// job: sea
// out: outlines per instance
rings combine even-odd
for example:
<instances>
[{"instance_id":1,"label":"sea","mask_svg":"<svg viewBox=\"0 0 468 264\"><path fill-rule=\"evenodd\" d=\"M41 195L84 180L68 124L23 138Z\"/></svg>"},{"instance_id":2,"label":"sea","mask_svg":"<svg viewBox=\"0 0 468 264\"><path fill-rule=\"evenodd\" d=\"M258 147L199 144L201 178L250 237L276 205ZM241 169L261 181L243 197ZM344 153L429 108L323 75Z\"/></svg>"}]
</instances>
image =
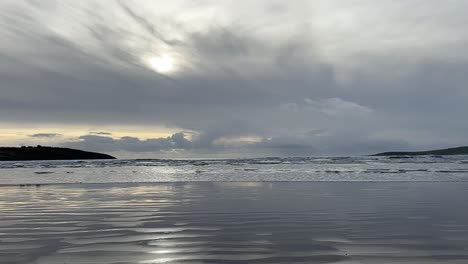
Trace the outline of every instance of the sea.
<instances>
[{"instance_id":1,"label":"sea","mask_svg":"<svg viewBox=\"0 0 468 264\"><path fill-rule=\"evenodd\" d=\"M389 157L359 156L357 157L277 157L242 159L221 159L173 160L167 159L101 160L0 162L1 185L35 184L100 183L186 182L203 181L247 181L251 182L302 181L306 182L321 181L374 181L418 181L459 182L468 181L468 156L399 156Z\"/></svg>"},{"instance_id":2,"label":"sea","mask_svg":"<svg viewBox=\"0 0 468 264\"><path fill-rule=\"evenodd\" d=\"M0 162L0 263L62 264L67 263L112 263L119 264L142 263L198 263L340 263L344 264L405 263L468 263L468 156L448 156L384 157L360 156L355 157L277 157L246 159L172 160L155 159L135 160L53 161Z\"/></svg>"}]
</instances>

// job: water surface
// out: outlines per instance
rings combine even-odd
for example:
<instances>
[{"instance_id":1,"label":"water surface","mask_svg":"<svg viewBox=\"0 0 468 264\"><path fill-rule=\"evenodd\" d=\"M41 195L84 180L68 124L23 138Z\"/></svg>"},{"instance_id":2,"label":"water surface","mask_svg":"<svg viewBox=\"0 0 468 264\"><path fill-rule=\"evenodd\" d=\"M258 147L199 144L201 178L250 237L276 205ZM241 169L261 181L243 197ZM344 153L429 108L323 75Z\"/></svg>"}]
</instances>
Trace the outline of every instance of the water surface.
<instances>
[{"instance_id":1,"label":"water surface","mask_svg":"<svg viewBox=\"0 0 468 264\"><path fill-rule=\"evenodd\" d=\"M21 187L15 186L0 187L0 263L171 263L422 263L468 263L468 213L465 206L468 196L468 183L461 182L221 182L188 182L184 183L122 184L77 184Z\"/></svg>"},{"instance_id":2,"label":"water surface","mask_svg":"<svg viewBox=\"0 0 468 264\"><path fill-rule=\"evenodd\" d=\"M0 162L0 184L6 185L11 184L80 183L171 182L204 181L339 181L450 181L463 182L468 181L468 156L444 156L399 157L395 158L361 156L363 157L329 157L325 158L307 157L279 157L251 159L185 160L111 160L77 161L41 161L19 162Z\"/></svg>"}]
</instances>

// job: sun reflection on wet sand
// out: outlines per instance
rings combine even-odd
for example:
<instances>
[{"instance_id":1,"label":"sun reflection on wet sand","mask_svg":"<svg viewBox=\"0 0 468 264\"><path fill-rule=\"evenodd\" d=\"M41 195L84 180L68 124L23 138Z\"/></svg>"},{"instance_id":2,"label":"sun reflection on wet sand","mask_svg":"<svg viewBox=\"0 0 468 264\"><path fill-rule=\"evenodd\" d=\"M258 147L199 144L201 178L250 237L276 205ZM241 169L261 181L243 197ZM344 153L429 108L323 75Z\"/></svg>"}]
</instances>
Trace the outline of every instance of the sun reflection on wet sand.
<instances>
[{"instance_id":1,"label":"sun reflection on wet sand","mask_svg":"<svg viewBox=\"0 0 468 264\"><path fill-rule=\"evenodd\" d=\"M205 183L126 184L64 185L33 187L2 187L0 194L0 263L254 263L466 263L468 259L468 213L461 209L468 196L467 183L230 183ZM428 195L437 191L438 196Z\"/></svg>"}]
</instances>

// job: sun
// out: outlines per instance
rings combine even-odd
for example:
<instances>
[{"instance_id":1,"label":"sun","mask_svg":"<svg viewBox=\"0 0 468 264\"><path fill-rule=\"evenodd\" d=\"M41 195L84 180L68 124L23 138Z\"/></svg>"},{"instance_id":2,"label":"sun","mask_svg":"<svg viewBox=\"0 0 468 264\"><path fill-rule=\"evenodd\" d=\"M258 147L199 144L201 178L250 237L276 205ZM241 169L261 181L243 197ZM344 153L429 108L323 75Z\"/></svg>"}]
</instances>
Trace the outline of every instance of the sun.
<instances>
[{"instance_id":1,"label":"sun","mask_svg":"<svg viewBox=\"0 0 468 264\"><path fill-rule=\"evenodd\" d=\"M170 56L166 54L163 54L163 55L155 57L150 57L148 60L149 66L158 73L165 74L173 72L175 70L174 59Z\"/></svg>"}]
</instances>

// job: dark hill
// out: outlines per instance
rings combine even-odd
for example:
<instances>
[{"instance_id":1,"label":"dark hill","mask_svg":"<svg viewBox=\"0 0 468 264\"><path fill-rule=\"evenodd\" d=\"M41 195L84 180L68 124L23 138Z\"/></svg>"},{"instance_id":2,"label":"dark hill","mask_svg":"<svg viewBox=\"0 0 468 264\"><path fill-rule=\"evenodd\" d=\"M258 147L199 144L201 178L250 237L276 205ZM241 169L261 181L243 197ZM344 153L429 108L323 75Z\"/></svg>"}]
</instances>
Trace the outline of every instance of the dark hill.
<instances>
[{"instance_id":1,"label":"dark hill","mask_svg":"<svg viewBox=\"0 0 468 264\"><path fill-rule=\"evenodd\" d=\"M110 155L98 153L66 148L50 147L46 147L38 146L36 147L22 147L18 148L14 147L0 147L0 161L14 161L37 160L73 160L96 159L116 159Z\"/></svg>"},{"instance_id":2,"label":"dark hill","mask_svg":"<svg viewBox=\"0 0 468 264\"><path fill-rule=\"evenodd\" d=\"M468 155L468 146L464 146L462 147L451 148L445 149L433 150L427 151L407 152L387 152L375 154L372 156L407 156L428 155Z\"/></svg>"}]
</instances>

